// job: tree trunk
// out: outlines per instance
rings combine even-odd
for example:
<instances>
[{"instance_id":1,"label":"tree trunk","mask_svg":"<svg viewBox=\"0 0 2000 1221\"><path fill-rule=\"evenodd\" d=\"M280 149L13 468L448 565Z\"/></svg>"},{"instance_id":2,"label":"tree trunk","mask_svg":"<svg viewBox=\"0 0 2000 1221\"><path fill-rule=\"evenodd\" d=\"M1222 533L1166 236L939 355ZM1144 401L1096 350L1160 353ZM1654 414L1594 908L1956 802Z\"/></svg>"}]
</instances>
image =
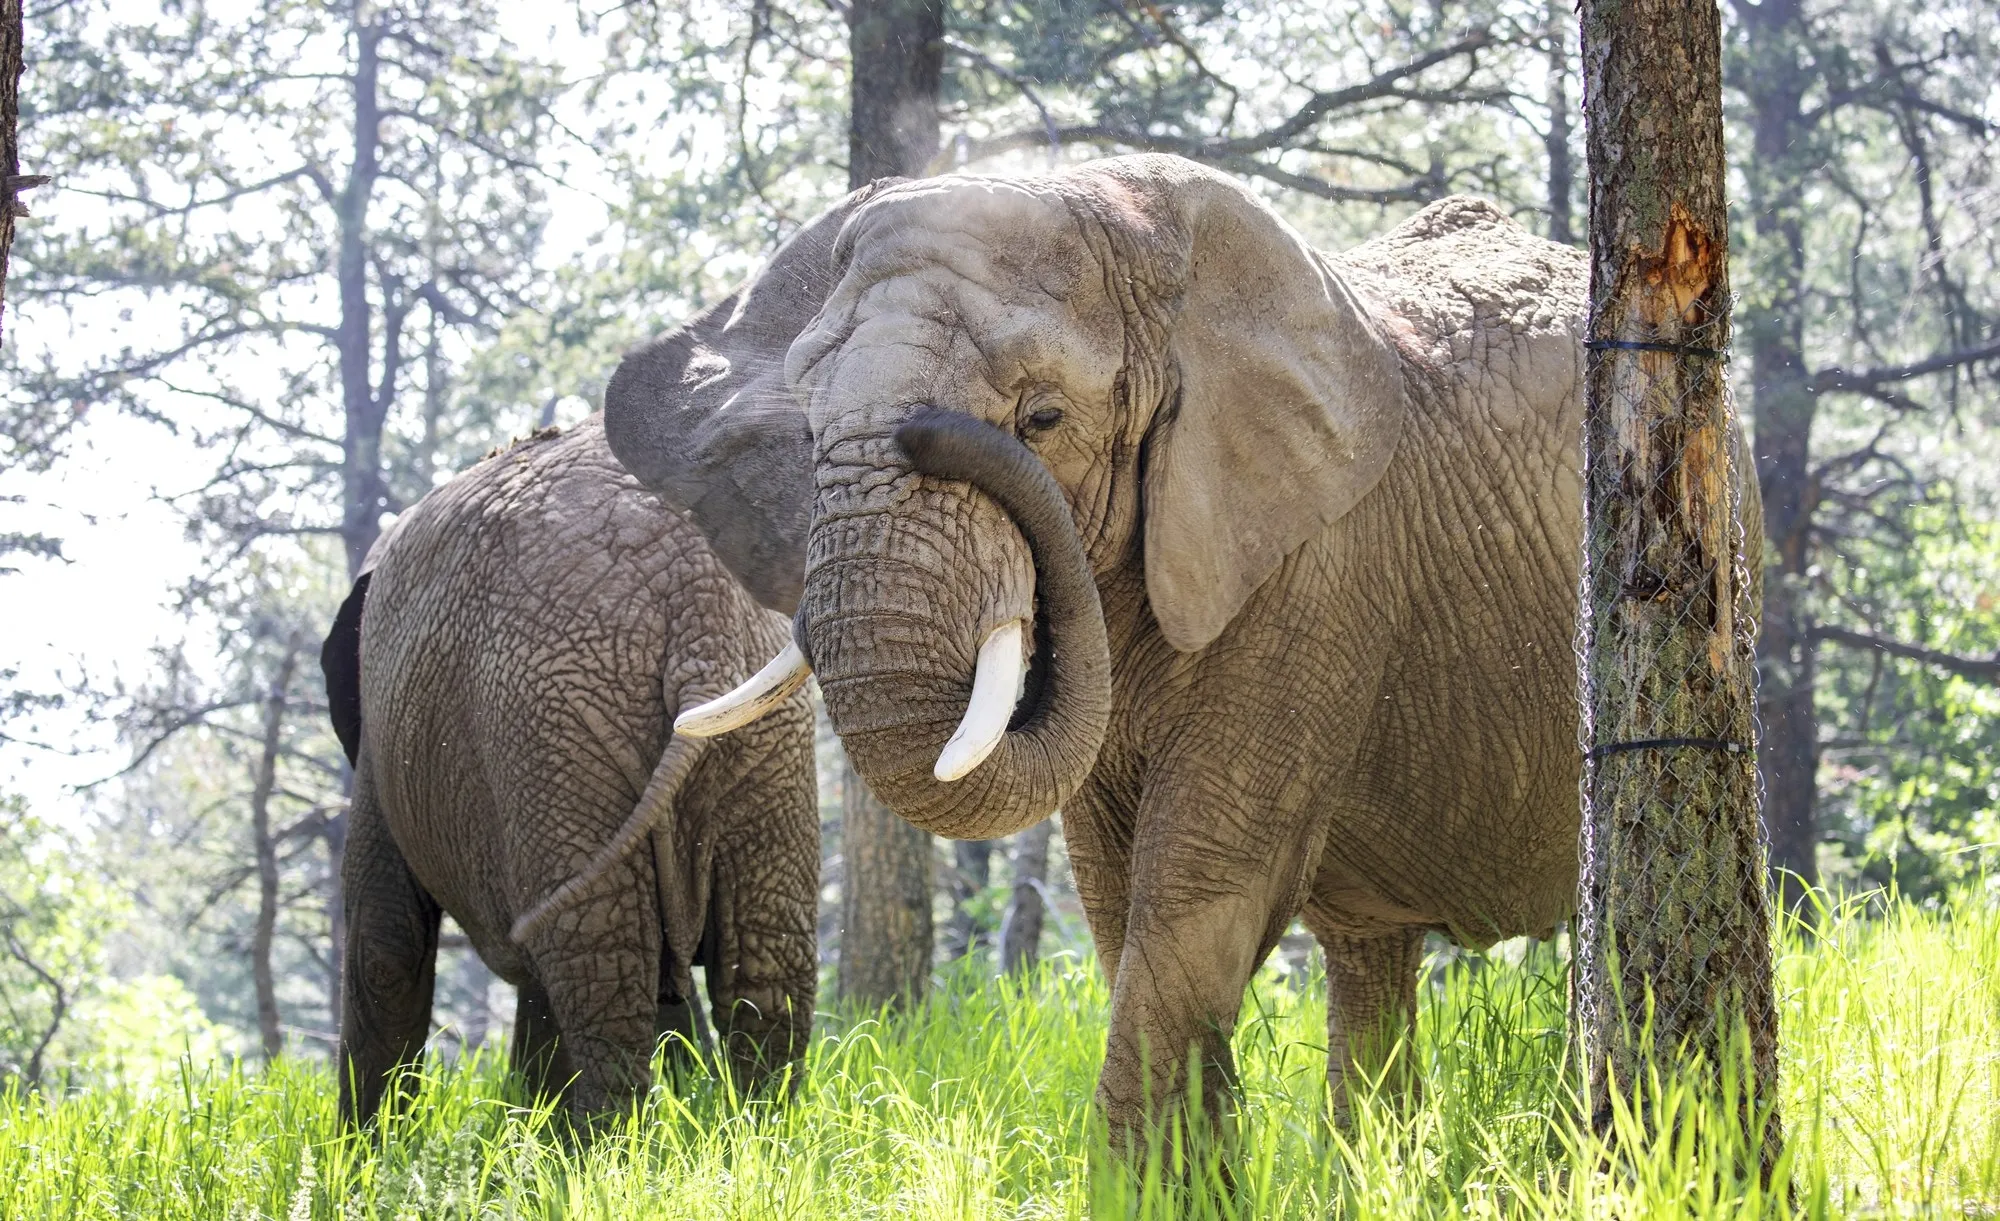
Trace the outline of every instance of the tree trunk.
<instances>
[{"instance_id":1,"label":"tree trunk","mask_svg":"<svg viewBox=\"0 0 2000 1221\"><path fill-rule=\"evenodd\" d=\"M365 9L356 6L354 27L352 159L346 180L333 200L337 229L336 270L340 315L336 343L343 412L342 504L340 533L351 583L380 533L380 517L389 503L380 447L388 410L394 399L397 372L391 349L385 349L379 390L372 381L373 313L368 294L368 210L380 168L379 25L364 22ZM323 828L329 863L326 900L333 964L329 1009L338 1024L341 965L347 944L342 876L346 813L332 815ZM351 800L354 774L343 767L344 794Z\"/></svg>"},{"instance_id":2,"label":"tree trunk","mask_svg":"<svg viewBox=\"0 0 2000 1221\"><path fill-rule=\"evenodd\" d=\"M1721 355L1729 341L1728 238L1720 74L1720 21L1714 0L1585 0L1582 9L1592 264L1585 440L1586 561L1582 690L1586 723L1580 1005L1594 1120L1608 1130L1612 1093L1643 1088L1648 1060L1671 1072L1675 1058L1698 1057L1715 1073L1734 1052L1738 1023L1747 1031L1753 1101L1761 1109L1776 1099L1776 1015L1770 975L1769 911L1752 741L1755 684L1750 573L1741 558L1731 437ZM1767 1165L1777 1145L1774 1115L1762 1151Z\"/></svg>"},{"instance_id":3,"label":"tree trunk","mask_svg":"<svg viewBox=\"0 0 2000 1221\"><path fill-rule=\"evenodd\" d=\"M952 916L946 930L942 952L947 961L956 961L989 942L988 930L973 907L990 882L992 841L957 841L952 844L954 867L946 889L952 905Z\"/></svg>"},{"instance_id":4,"label":"tree trunk","mask_svg":"<svg viewBox=\"0 0 2000 1221\"><path fill-rule=\"evenodd\" d=\"M381 454L381 439L386 417L386 394L378 394L370 378L373 349L373 313L368 294L368 211L379 170L379 27L357 21L353 31L356 42L351 163L346 181L334 202L337 223L336 268L340 313L336 342L344 416L342 534L350 581L354 579L380 531L380 518L386 503Z\"/></svg>"},{"instance_id":5,"label":"tree trunk","mask_svg":"<svg viewBox=\"0 0 2000 1221\"><path fill-rule=\"evenodd\" d=\"M929 983L933 940L931 904L933 876L931 836L901 819L872 794L850 766L845 765L842 784L843 851L845 866L837 986L840 999L870 1008L886 1004L896 1008L923 999Z\"/></svg>"},{"instance_id":6,"label":"tree trunk","mask_svg":"<svg viewBox=\"0 0 2000 1221\"><path fill-rule=\"evenodd\" d=\"M1054 824L1049 818L1014 837L1013 862L1013 887L1000 929L1000 956L1002 968L1006 973L1017 974L1031 969L1037 964L1045 911L1045 893L1049 850Z\"/></svg>"},{"instance_id":7,"label":"tree trunk","mask_svg":"<svg viewBox=\"0 0 2000 1221\"><path fill-rule=\"evenodd\" d=\"M929 984L932 949L932 837L902 821L875 799L843 753L842 760L844 870L838 980L840 997L865 1005L897 1004L922 998ZM854 0L849 9L851 58L849 184L854 189L883 176L919 176L937 149L944 26L943 0Z\"/></svg>"},{"instance_id":8,"label":"tree trunk","mask_svg":"<svg viewBox=\"0 0 2000 1221\"><path fill-rule=\"evenodd\" d=\"M492 1014L490 1000L491 987L495 977L477 953L468 948L465 954L465 984L469 1004L462 1031L464 1045L469 1051L485 1044L490 1034Z\"/></svg>"},{"instance_id":9,"label":"tree trunk","mask_svg":"<svg viewBox=\"0 0 2000 1221\"><path fill-rule=\"evenodd\" d=\"M1567 93L1569 67L1567 55L1570 33L1568 17L1571 7L1567 0L1549 0L1547 10L1548 129L1545 139L1550 240L1567 245L1575 242L1572 209L1574 173L1570 147L1572 119Z\"/></svg>"},{"instance_id":10,"label":"tree trunk","mask_svg":"<svg viewBox=\"0 0 2000 1221\"><path fill-rule=\"evenodd\" d=\"M0 241L0 328L4 327L5 281L17 217L27 213L18 201L18 191L29 184L21 179L18 155L18 87L23 68L23 20L21 0L0 0L0 176Z\"/></svg>"},{"instance_id":11,"label":"tree trunk","mask_svg":"<svg viewBox=\"0 0 2000 1221\"><path fill-rule=\"evenodd\" d=\"M1814 149L1804 110L1809 77L1800 60L1806 35L1798 0L1768 0L1737 8L1745 55L1742 74L1754 146L1744 166L1754 224L1752 290L1745 308L1756 453L1767 539L1762 628L1758 649L1762 735L1759 750L1772 855L1787 906L1797 905L1805 887L1816 883L1818 732L1815 702L1816 654L1806 594L1817 489L1810 472L1810 444L1817 404L1803 355L1805 302L1804 191Z\"/></svg>"},{"instance_id":12,"label":"tree trunk","mask_svg":"<svg viewBox=\"0 0 2000 1221\"><path fill-rule=\"evenodd\" d=\"M288 693L299 651L298 640L289 640L265 699L261 750L251 798L252 827L259 901L252 942L252 967L256 996L260 1039L266 1064L275 1060L283 1049L283 1036L276 993L272 954L280 897L278 846L272 831L270 812L288 702Z\"/></svg>"},{"instance_id":13,"label":"tree trunk","mask_svg":"<svg viewBox=\"0 0 2000 1221\"><path fill-rule=\"evenodd\" d=\"M849 11L852 72L850 97L849 186L853 190L884 176L920 177L938 148L945 9L942 0L854 0Z\"/></svg>"}]
</instances>

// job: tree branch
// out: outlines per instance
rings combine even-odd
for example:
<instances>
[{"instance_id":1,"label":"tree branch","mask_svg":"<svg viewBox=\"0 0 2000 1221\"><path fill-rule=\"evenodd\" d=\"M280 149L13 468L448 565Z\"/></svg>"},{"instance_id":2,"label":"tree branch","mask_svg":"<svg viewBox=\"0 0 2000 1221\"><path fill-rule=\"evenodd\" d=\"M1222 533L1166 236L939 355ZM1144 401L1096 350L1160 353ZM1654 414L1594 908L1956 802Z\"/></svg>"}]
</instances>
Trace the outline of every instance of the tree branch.
<instances>
[{"instance_id":1,"label":"tree branch","mask_svg":"<svg viewBox=\"0 0 2000 1221\"><path fill-rule=\"evenodd\" d=\"M946 48L992 71L1013 85L1036 110L1042 119L1052 161L1061 145L1058 126L1049 108L1026 78L999 64L975 48L959 40L948 37L942 40ZM948 143L939 156L949 155L950 147Z\"/></svg>"},{"instance_id":2,"label":"tree branch","mask_svg":"<svg viewBox=\"0 0 2000 1221\"><path fill-rule=\"evenodd\" d=\"M1484 89L1472 94L1448 91L1404 89L1397 86L1436 65L1456 57L1468 56L1496 42L1491 30L1482 29L1350 87L1316 93L1286 120L1260 133L1246 137L1208 140L1157 135L1138 129L1099 124L1088 124L1031 132L1015 132L970 143L969 155L974 160L1047 142L1112 144L1151 151L1170 152L1240 172L1250 173L1331 199L1388 202L1434 198L1422 182L1378 191L1338 187L1254 161L1250 154L1293 147L1298 139L1333 112L1372 101L1490 101L1507 94Z\"/></svg>"},{"instance_id":3,"label":"tree branch","mask_svg":"<svg viewBox=\"0 0 2000 1221\"><path fill-rule=\"evenodd\" d=\"M1882 384L1902 381L1987 360L2000 359L2000 340L1983 346L1948 352L1914 363L1868 369L1850 370L1835 366L1816 372L1811 379L1812 388L1818 392L1844 392L1880 396Z\"/></svg>"},{"instance_id":4,"label":"tree branch","mask_svg":"<svg viewBox=\"0 0 2000 1221\"><path fill-rule=\"evenodd\" d=\"M202 209L219 206L256 194L303 177L312 179L314 172L310 166L301 166L269 178L226 191L212 198L195 200L180 206L167 206L146 198L116 191L70 188L74 193L100 198L108 202L143 206L153 217L185 216Z\"/></svg>"},{"instance_id":5,"label":"tree branch","mask_svg":"<svg viewBox=\"0 0 2000 1221\"><path fill-rule=\"evenodd\" d=\"M1859 649L1869 649L1890 655L1920 662L1962 677L1993 684L2000 684L2000 651L1991 659L1971 658L1903 643L1879 636L1830 625L1821 625L1812 629L1810 635L1815 640L1830 641Z\"/></svg>"}]
</instances>

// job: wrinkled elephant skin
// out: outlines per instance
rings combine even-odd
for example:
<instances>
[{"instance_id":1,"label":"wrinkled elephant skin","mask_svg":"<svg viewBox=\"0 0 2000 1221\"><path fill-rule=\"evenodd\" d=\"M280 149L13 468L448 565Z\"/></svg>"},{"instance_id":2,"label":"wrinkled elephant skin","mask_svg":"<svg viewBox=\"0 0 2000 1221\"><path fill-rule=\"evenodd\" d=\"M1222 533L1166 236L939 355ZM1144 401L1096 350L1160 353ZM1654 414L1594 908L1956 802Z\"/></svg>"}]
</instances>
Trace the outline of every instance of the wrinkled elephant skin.
<instances>
[{"instance_id":1,"label":"wrinkled elephant skin","mask_svg":"<svg viewBox=\"0 0 2000 1221\"><path fill-rule=\"evenodd\" d=\"M795 633L858 772L903 817L946 836L993 837L1035 822L1060 803L1077 884L1112 991L1111 1029L1098 1098L1115 1125L1139 1124L1153 1100L1178 1098L1194 1052L1211 1107L1226 1102L1230 1035L1251 973L1297 916L1325 946L1330 981L1329 1070L1338 1106L1348 1072L1410 1021L1423 935L1434 930L1476 946L1516 934L1551 935L1575 902L1578 821L1574 629L1579 558L1583 255L1535 238L1487 203L1452 197L1345 255L1321 255L1235 181L1175 157L1112 158L1041 178L952 177L873 188L807 226L728 307L627 357L606 398L606 429L619 460L692 514L733 569L779 568L753 583L797 591ZM978 655L1013 622L1032 626L1026 688L1005 732L963 777L935 762L968 713ZM650 476L697 434L706 448L680 483L788 468L789 483L766 483L767 516L795 527L731 541L742 525ZM761 439L719 408L735 390L760 401ZM757 306L786 285L786 318Z\"/></svg>"},{"instance_id":2,"label":"wrinkled elephant skin","mask_svg":"<svg viewBox=\"0 0 2000 1221\"><path fill-rule=\"evenodd\" d=\"M571 1110L586 1115L623 1105L644 1081L657 1038L671 1030L693 1035L690 967L702 964L728 1062L748 1084L802 1056L814 1011L819 843L809 711L802 694L729 739L704 743L669 735L674 712L727 691L786 641L785 619L760 608L724 569L694 526L617 466L596 416L563 435L546 432L486 458L406 511L378 546L323 652L337 729L358 757L343 875L348 933L341 1028L342 1112L353 1121L373 1115L392 1070L418 1055L428 1034L439 914L450 913L490 968L521 991L513 1060L540 1086L566 1087Z\"/></svg>"}]
</instances>

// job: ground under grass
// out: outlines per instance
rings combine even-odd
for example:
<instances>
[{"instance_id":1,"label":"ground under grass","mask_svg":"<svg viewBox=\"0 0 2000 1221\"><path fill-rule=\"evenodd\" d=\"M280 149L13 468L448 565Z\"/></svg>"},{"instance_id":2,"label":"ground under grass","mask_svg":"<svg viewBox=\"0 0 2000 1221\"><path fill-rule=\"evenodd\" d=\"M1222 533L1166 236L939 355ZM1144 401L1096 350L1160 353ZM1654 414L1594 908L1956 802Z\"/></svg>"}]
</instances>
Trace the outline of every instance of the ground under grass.
<instances>
[{"instance_id":1,"label":"ground under grass","mask_svg":"<svg viewBox=\"0 0 2000 1221\"><path fill-rule=\"evenodd\" d=\"M1563 978L1553 956L1452 966L1426 994L1416 1055L1426 1085L1414 1109L1362 1104L1351 1129L1336 1134L1324 1120L1323 1005L1315 990L1260 978L1237 1035L1245 1104L1227 1192L1123 1181L1095 1154L1089 1101L1101 1048L1105 995L1092 963L1062 959L1026 985L961 980L915 1014L886 1022L832 1018L811 1052L806 1086L792 1105L741 1104L709 1079L657 1087L642 1108L579 1149L545 1108L525 1104L488 1060L429 1072L413 1107L372 1141L340 1132L328 1071L301 1062L260 1074L225 1065L191 1067L162 1087L0 1097L0 1218L646 1217L683 1218L1397 1217L1992 1216L2000 1213L2000 907L1981 894L1931 912L1904 906L1834 915L1815 939L1787 936L1780 953L1789 1195L1763 1192L1700 1118L1723 1104L1667 1086L1651 1125L1628 1121L1615 1164L1565 1119Z\"/></svg>"}]
</instances>

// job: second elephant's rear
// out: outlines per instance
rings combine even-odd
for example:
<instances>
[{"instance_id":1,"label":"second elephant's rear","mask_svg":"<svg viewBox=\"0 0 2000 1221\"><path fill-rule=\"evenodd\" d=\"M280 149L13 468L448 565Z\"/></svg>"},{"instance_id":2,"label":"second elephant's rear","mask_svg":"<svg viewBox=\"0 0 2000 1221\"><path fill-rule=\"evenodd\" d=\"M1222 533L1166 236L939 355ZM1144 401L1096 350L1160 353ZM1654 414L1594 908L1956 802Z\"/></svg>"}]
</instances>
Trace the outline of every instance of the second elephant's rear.
<instances>
[{"instance_id":1,"label":"second elephant's rear","mask_svg":"<svg viewBox=\"0 0 2000 1221\"><path fill-rule=\"evenodd\" d=\"M757 1079L803 1055L814 1009L819 844L809 711L801 695L751 731L706 743L671 736L672 715L735 686L787 640L787 625L742 592L688 521L660 505L616 464L596 416L564 434L544 433L496 454L432 493L399 519L364 580L359 628L357 785L344 872L349 933L342 1048L357 1087L352 1113L372 1113L386 1072L415 1055L427 1033L438 914L452 914L491 969L521 989L515 1063L569 1081L573 1108L591 1112L622 1103L642 1081L658 1036L687 1019L692 966L704 967L718 1033L739 1076Z\"/></svg>"}]
</instances>

